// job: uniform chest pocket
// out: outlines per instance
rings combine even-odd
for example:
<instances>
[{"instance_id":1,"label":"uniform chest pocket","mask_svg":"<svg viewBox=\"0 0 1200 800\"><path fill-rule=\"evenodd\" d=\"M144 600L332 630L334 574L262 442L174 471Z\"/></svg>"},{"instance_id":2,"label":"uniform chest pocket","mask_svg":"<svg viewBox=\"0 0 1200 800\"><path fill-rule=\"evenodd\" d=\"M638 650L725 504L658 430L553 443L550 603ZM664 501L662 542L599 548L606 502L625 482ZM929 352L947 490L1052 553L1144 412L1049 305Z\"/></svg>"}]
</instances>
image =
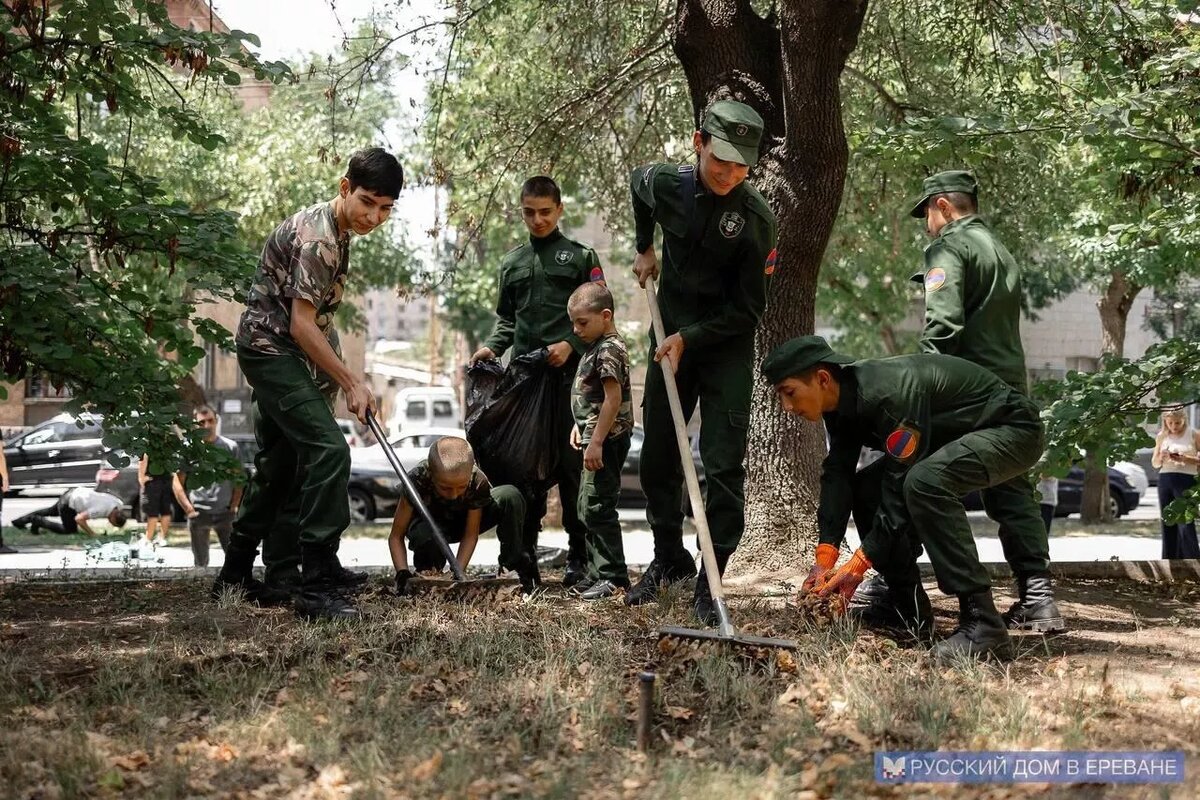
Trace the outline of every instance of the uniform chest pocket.
<instances>
[{"instance_id":1,"label":"uniform chest pocket","mask_svg":"<svg viewBox=\"0 0 1200 800\"><path fill-rule=\"evenodd\" d=\"M530 290L532 282L532 267L527 266L511 269L504 278L505 291L509 293L517 309L521 310L527 307L530 301Z\"/></svg>"}]
</instances>

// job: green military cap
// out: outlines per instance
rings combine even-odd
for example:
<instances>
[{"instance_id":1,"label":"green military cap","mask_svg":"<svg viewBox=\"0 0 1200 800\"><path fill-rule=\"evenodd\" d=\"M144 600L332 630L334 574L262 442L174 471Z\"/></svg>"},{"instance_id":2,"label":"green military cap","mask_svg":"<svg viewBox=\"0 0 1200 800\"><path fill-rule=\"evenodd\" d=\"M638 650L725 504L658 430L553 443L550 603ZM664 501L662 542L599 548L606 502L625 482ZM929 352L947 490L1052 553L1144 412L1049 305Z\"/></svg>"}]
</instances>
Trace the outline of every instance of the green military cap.
<instances>
[{"instance_id":1,"label":"green military cap","mask_svg":"<svg viewBox=\"0 0 1200 800\"><path fill-rule=\"evenodd\" d=\"M789 377L801 374L820 363L837 364L853 363L854 359L834 351L823 337L813 335L794 338L776 348L766 357L761 366L761 371L765 378L773 384L778 384Z\"/></svg>"},{"instance_id":2,"label":"green military cap","mask_svg":"<svg viewBox=\"0 0 1200 800\"><path fill-rule=\"evenodd\" d=\"M925 179L922 188L922 193L910 212L911 217L920 218L926 217L926 204L931 197L940 194L954 192L960 192L976 197L978 193L978 185L974 176L969 172L961 170L951 170L938 173Z\"/></svg>"},{"instance_id":3,"label":"green military cap","mask_svg":"<svg viewBox=\"0 0 1200 800\"><path fill-rule=\"evenodd\" d=\"M753 167L757 162L764 123L760 115L746 104L730 100L720 100L712 104L706 112L701 126L703 131L712 135L711 143L713 154L720 159Z\"/></svg>"}]
</instances>

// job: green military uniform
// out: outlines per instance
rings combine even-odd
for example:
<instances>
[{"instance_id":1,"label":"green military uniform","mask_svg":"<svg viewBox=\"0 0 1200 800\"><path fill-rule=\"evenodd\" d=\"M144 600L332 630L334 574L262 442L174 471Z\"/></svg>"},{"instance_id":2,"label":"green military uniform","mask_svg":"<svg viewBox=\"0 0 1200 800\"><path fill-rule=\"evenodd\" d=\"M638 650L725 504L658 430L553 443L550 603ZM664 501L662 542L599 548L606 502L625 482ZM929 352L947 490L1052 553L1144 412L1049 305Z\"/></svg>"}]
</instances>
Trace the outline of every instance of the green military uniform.
<instances>
[{"instance_id":1,"label":"green military uniform","mask_svg":"<svg viewBox=\"0 0 1200 800\"><path fill-rule=\"evenodd\" d=\"M342 532L350 522L347 496L350 462L348 446L334 419L331 402L337 390L290 336L291 300L303 298L317 307L316 323L337 353L341 351L332 318L341 301L349 263L349 234L339 234L332 203L324 202L303 210L281 223L267 239L236 335L238 363L252 388L252 415L259 450L255 458L256 469L234 523L231 547L252 551L267 539L264 555L269 580L287 580L293 576L299 563L299 545L335 552Z\"/></svg>"},{"instance_id":2,"label":"green military uniform","mask_svg":"<svg viewBox=\"0 0 1200 800\"><path fill-rule=\"evenodd\" d=\"M525 499L517 488L510 485L492 486L488 478L478 467L474 467L467 489L456 499L447 499L438 494L431 476L427 460L422 460L408 472L414 486L448 543L461 543L468 513L473 510L481 510L480 534L495 528L500 545L499 563L501 567L515 569L523 552L522 541L525 512ZM441 570L447 562L427 522L419 516L413 516L405 535L408 545L413 552L414 571Z\"/></svg>"},{"instance_id":3,"label":"green military uniform","mask_svg":"<svg viewBox=\"0 0 1200 800\"><path fill-rule=\"evenodd\" d=\"M925 270L912 278L924 284L927 317L919 347L925 352L955 355L983 366L1020 393L1027 393L1026 359L1020 337L1022 291L1019 267L1010 253L978 216L971 215L948 222L925 251ZM1018 475L981 493L987 515L999 524L999 534L1007 562L1018 575L1045 571L1049 564L1048 534L1039 514L1032 481L1029 475ZM912 210L912 216L923 217L930 197L951 191L977 196L976 178L965 171L946 171L925 179L921 197Z\"/></svg>"},{"instance_id":4,"label":"green military uniform","mask_svg":"<svg viewBox=\"0 0 1200 800\"><path fill-rule=\"evenodd\" d=\"M566 304L572 292L585 282L605 280L603 270L594 250L565 236L557 229L543 239L530 236L529 241L506 254L501 262L499 295L496 310L497 318L492 334L484 344L499 357L511 349L514 357L563 341L569 343L575 352L557 371L562 381L562 431L559 467L551 484L559 486L564 528L568 534L570 562L582 565L586 560L585 528L576 511L582 461L581 454L570 445L570 383L586 345L574 335ZM546 505L547 487L522 487L527 494L526 542L534 549Z\"/></svg>"},{"instance_id":5,"label":"green military uniform","mask_svg":"<svg viewBox=\"0 0 1200 800\"><path fill-rule=\"evenodd\" d=\"M778 348L763 362L763 374L775 384L820 363L842 364L837 409L826 415L831 447L824 463L818 519L822 541L840 542L852 511L856 514L865 555L893 586L905 586L920 582L914 552L917 539L928 549L941 591L961 596L990 590L991 582L979 559L961 498L972 491L985 489L1022 474L1039 460L1044 442L1038 410L1028 398L979 366L952 356L926 354L857 361L832 353L819 337L801 337ZM854 468L862 445L881 450L884 454L874 517L864 526L868 503L854 495ZM824 357L812 357L814 340L828 352Z\"/></svg>"},{"instance_id":6,"label":"green military uniform","mask_svg":"<svg viewBox=\"0 0 1200 800\"><path fill-rule=\"evenodd\" d=\"M654 164L633 170L630 183L639 254L653 245L655 224L662 228L663 250L659 295L665 334L679 333L686 344L676 375L684 415L689 418L699 402L701 416L700 451L707 481L706 512L715 548L728 555L739 543L744 528L744 461L753 377L754 333L766 304L768 279L775 269L776 219L761 194L745 181L723 197L709 191L691 166ZM643 410L645 438L640 458L641 483L647 498L647 516L654 535L656 561L667 564L691 560L682 544L683 474L662 372L656 365L647 372ZM752 147L755 158L763 122L751 108L726 100L713 105L705 119L705 129L714 128L713 145ZM657 345L652 336L651 358Z\"/></svg>"},{"instance_id":7,"label":"green military uniform","mask_svg":"<svg viewBox=\"0 0 1200 800\"><path fill-rule=\"evenodd\" d=\"M634 422L629 371L630 363L626 343L616 332L598 338L581 358L571 398L574 416L583 450L591 443L605 395L604 380L616 380L621 388L621 401L617 414L602 444L603 467L595 471L583 470L578 501L578 514L587 529L588 578L594 581L608 580L619 586L628 586L628 573L624 556L618 510L622 469L629 451Z\"/></svg>"}]
</instances>

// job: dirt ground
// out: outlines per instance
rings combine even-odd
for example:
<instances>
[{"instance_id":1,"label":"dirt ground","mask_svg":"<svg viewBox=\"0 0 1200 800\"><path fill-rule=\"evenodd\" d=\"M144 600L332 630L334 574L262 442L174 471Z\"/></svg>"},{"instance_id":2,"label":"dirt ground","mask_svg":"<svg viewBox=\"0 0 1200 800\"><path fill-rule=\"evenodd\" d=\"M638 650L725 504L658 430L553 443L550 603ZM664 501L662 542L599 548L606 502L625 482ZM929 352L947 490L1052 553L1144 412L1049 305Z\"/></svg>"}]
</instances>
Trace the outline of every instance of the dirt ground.
<instances>
[{"instance_id":1,"label":"dirt ground","mask_svg":"<svg viewBox=\"0 0 1200 800\"><path fill-rule=\"evenodd\" d=\"M530 602L500 592L465 602L432 597L396 599L381 582L362 597L366 620L352 625L302 624L288 611L207 599L205 582L179 581L58 584L10 583L0 587L0 793L13 798L134 797L867 797L1198 797L1200 787L1200 585L1148 585L1129 582L1071 582L1058 589L1072 631L1060 637L1023 636L1018 660L1006 665L935 666L921 646L841 623L817 625L775 601L735 597L734 615L749 632L796 638L797 651L740 651L658 642L659 624L691 624L684 593L669 593L660 607L629 609L617 601L586 605L553 588ZM1183 750L1188 772L1183 786L879 786L873 779L873 751L898 749ZM646 668L658 675L652 746L645 756L634 747L636 676ZM954 604L933 590L941 634L954 628Z\"/></svg>"}]
</instances>

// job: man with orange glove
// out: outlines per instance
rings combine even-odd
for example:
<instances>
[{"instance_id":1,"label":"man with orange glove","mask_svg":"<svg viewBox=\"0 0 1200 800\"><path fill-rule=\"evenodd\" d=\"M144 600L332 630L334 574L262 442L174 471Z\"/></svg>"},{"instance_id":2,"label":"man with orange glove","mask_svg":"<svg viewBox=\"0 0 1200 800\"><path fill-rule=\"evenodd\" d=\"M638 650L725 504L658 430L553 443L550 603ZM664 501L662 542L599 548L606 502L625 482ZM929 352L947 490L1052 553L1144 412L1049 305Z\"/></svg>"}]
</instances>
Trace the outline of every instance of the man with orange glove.
<instances>
[{"instance_id":1,"label":"man with orange glove","mask_svg":"<svg viewBox=\"0 0 1200 800\"><path fill-rule=\"evenodd\" d=\"M930 557L941 591L958 596L960 608L958 629L934 648L935 657L1012 657L1012 646L1005 623L995 608L989 575L979 560L961 496L1008 480L1030 469L1041 456L1044 440L1038 409L1024 396L979 365L951 356L926 354L857 361L833 351L821 336L804 336L789 341L769 354L760 369L774 386L784 410L813 422L825 421L830 438L829 453L824 463L818 521L822 543L817 564L805 582L806 590L848 601L872 564L884 576L897 603L897 614L917 630L931 626L929 607L913 554L918 536ZM876 503L853 496L857 456L863 445L885 452L885 460ZM862 536L862 545L842 567L835 569L836 549L852 512Z\"/></svg>"}]
</instances>

